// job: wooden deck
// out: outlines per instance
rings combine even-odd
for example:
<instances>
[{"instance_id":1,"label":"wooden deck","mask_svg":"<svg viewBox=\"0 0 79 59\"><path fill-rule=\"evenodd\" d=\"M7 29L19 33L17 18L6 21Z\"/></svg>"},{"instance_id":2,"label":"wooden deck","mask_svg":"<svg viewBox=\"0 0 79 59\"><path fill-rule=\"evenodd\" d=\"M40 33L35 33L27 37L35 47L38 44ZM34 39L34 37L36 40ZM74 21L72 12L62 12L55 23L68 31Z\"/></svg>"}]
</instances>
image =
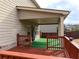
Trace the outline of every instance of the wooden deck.
<instances>
[{"instance_id":1,"label":"wooden deck","mask_svg":"<svg viewBox=\"0 0 79 59\"><path fill-rule=\"evenodd\" d=\"M29 39L30 41L29 42L32 40L32 38L26 35L20 35L20 34L17 34L17 47L14 48L9 50L9 51L22 52L22 53L30 53L30 54L36 54L36 55L47 55L47 56L56 56L56 57L68 57L66 56L64 49L61 49L61 50L59 49L59 50L57 50L55 49L55 50L48 50L50 46L47 43L50 43L48 42L49 40L48 39L51 39L51 42L52 40L56 40L58 37L49 37L48 35L45 43L46 43L46 48L34 48L31 45L30 48L29 47L25 47L24 43L22 43L24 41L25 42L26 39ZM60 42L62 40L62 37L59 37L59 38L61 38L59 42L62 45L62 42ZM58 46L57 47L51 47L51 48L58 48L63 46L60 46L58 47ZM57 43L57 41L54 42ZM54 38L52 39L52 38ZM30 44L32 44L30 43ZM53 44L51 43L51 44ZM22 44L21 44L22 43ZM24 47L23 46L24 46ZM39 46L38 46L39 47Z\"/></svg>"},{"instance_id":2,"label":"wooden deck","mask_svg":"<svg viewBox=\"0 0 79 59\"><path fill-rule=\"evenodd\" d=\"M35 48L31 48L19 47L15 47L15 48L8 50L11 51L19 52L26 53L34 54L41 55L53 56L62 57L66 57L65 52L64 54L64 50L55 50L55 51L44 49Z\"/></svg>"},{"instance_id":3,"label":"wooden deck","mask_svg":"<svg viewBox=\"0 0 79 59\"><path fill-rule=\"evenodd\" d=\"M79 51L79 49L77 49L77 47L74 46L72 43L69 41L68 38L64 37L64 36L50 36L48 35L46 39L47 41L46 41L46 47L47 49L43 49L43 48L25 48L25 47L16 47L10 50L10 51L23 52L23 53L30 53L30 54L49 55L49 56L56 56L56 57L69 57L74 59L79 59L79 52L78 51ZM22 46L27 46L24 44L24 42L26 42L26 39L28 39L31 40L31 37L25 35L19 35L19 34L17 35L17 46L21 46L22 45ZM56 41L54 43L51 42L49 42L54 40L60 40L58 42ZM31 44L29 44L30 45L30 47L32 46L32 42L30 41L29 42L31 42ZM54 48L54 50L47 50L47 49L51 49L51 48L53 49ZM61 44L59 45L58 42ZM51 45L54 44L55 46ZM58 44L59 46L56 46ZM74 52L76 52L74 53ZM22 43L23 42L23 43ZM55 43L55 44L54 43ZM39 47L39 46L38 46ZM60 49L59 49L60 48Z\"/></svg>"}]
</instances>

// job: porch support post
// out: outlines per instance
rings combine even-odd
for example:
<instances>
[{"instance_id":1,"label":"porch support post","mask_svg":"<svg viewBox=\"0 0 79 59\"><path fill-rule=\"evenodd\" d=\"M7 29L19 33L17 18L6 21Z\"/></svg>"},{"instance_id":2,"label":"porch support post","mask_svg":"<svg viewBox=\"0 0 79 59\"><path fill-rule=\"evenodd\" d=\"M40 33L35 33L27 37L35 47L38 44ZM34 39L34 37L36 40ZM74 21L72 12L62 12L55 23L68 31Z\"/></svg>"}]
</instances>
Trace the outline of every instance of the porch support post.
<instances>
[{"instance_id":1,"label":"porch support post","mask_svg":"<svg viewBox=\"0 0 79 59\"><path fill-rule=\"evenodd\" d=\"M58 29L58 36L64 36L64 16L60 16Z\"/></svg>"},{"instance_id":2,"label":"porch support post","mask_svg":"<svg viewBox=\"0 0 79 59\"><path fill-rule=\"evenodd\" d=\"M41 39L40 38L40 29L39 24L36 28L36 33L35 40Z\"/></svg>"}]
</instances>

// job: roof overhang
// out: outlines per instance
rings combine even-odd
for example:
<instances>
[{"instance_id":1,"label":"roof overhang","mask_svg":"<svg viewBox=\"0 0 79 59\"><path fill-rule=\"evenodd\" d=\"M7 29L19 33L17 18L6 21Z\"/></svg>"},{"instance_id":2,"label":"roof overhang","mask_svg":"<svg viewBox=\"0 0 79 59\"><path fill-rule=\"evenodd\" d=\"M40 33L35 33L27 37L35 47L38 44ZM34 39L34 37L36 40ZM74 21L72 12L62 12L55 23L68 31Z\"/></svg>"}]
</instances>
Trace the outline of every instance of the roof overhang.
<instances>
[{"instance_id":1,"label":"roof overhang","mask_svg":"<svg viewBox=\"0 0 79 59\"><path fill-rule=\"evenodd\" d=\"M32 24L32 23L35 24L40 24L38 25L43 24L55 24L59 23L60 16L64 16L65 19L70 12L65 10L58 10L52 9L38 8L34 8L21 6L17 6L16 9L17 7L19 18L20 20L25 22L26 21Z\"/></svg>"}]
</instances>

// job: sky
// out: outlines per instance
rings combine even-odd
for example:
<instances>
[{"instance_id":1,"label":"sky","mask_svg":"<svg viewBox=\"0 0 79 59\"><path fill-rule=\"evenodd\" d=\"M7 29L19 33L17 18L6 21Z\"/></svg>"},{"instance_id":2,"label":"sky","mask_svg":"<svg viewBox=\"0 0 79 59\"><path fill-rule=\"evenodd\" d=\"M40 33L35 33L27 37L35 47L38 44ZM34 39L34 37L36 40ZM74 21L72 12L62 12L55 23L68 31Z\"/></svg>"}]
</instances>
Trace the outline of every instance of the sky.
<instances>
[{"instance_id":1,"label":"sky","mask_svg":"<svg viewBox=\"0 0 79 59\"><path fill-rule=\"evenodd\" d=\"M42 8L48 8L53 9L66 10L70 11L70 13L66 19L65 18L64 24L71 24L71 25L75 24L79 24L79 0L36 0Z\"/></svg>"}]
</instances>

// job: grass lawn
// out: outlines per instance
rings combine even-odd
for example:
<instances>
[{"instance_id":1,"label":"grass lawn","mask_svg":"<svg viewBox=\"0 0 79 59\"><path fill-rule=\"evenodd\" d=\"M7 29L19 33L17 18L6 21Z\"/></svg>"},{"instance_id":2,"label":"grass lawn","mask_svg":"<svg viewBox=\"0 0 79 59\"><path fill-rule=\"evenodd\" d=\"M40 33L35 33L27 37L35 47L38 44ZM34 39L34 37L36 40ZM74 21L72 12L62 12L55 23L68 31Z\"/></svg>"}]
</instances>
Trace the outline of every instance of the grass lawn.
<instances>
[{"instance_id":1,"label":"grass lawn","mask_svg":"<svg viewBox=\"0 0 79 59\"><path fill-rule=\"evenodd\" d=\"M46 38L41 38L39 39L38 39L34 41L33 40L32 47L35 48L46 48L46 43L47 45L46 40ZM57 47L61 46L60 41L56 39L54 40L49 39L48 42L49 42L48 45L51 46Z\"/></svg>"}]
</instances>

